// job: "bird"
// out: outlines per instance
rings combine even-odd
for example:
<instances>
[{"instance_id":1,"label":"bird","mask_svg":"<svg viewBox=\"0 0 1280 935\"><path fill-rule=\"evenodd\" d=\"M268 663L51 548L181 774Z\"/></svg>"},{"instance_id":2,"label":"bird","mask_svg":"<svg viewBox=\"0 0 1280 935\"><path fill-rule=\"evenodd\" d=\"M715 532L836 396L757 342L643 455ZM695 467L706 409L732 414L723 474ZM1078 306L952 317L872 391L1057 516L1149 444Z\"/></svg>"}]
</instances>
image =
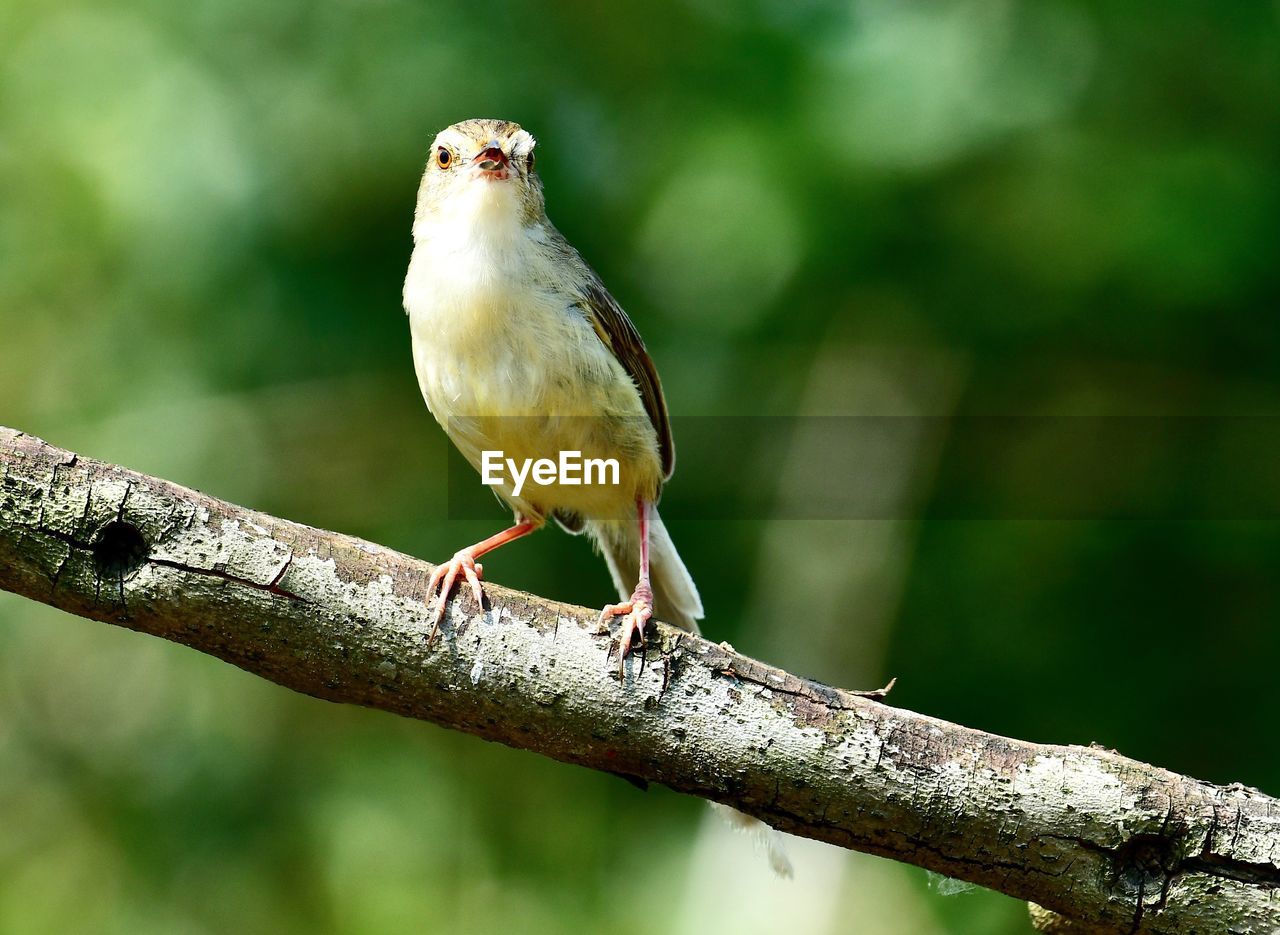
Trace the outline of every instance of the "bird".
<instances>
[{"instance_id":1,"label":"bird","mask_svg":"<svg viewBox=\"0 0 1280 935\"><path fill-rule=\"evenodd\" d=\"M656 510L663 485L673 473L675 454L668 412L657 370L634 324L585 260L547 218L542 183L535 169L535 138L513 121L473 118L453 125L436 135L419 187L413 225L414 246L402 293L410 324L415 371L426 405L466 460L479 471L486 452L499 452L513 461L559 460L564 451L616 461L618 483L527 484L521 489L509 475L491 487L513 512L513 524L437 566L428 583L428 598L438 597L431 630L437 633L452 589L463 580L483 607L482 555L541 528L551 518L570 533L586 533L604 555L621 600L603 609L602 621L620 617L620 667L653 616L693 633L704 613L699 593Z\"/></svg>"},{"instance_id":2,"label":"bird","mask_svg":"<svg viewBox=\"0 0 1280 935\"><path fill-rule=\"evenodd\" d=\"M658 513L657 503L675 465L674 441L659 374L636 327L590 265L548 219L542 182L535 168L536 139L517 123L496 119L468 119L441 130L432 142L417 193L412 229L414 243L403 290L417 380L427 407L459 451L512 511L513 525L458 552L434 569L427 586L427 600L436 599L429 642L437 636L453 588L465 582L480 609L484 606L481 557L554 521L570 533L587 535L603 555L620 598L602 609L599 622L619 621L618 676L624 682L624 664L635 643L644 644L646 626L654 617L696 635L705 612L698 590ZM616 463L615 483L569 483L562 474L522 485L509 472L494 476L485 471L495 463L556 465L565 452ZM776 872L789 876L790 868L775 832L755 819L722 807L730 821L762 838Z\"/></svg>"}]
</instances>

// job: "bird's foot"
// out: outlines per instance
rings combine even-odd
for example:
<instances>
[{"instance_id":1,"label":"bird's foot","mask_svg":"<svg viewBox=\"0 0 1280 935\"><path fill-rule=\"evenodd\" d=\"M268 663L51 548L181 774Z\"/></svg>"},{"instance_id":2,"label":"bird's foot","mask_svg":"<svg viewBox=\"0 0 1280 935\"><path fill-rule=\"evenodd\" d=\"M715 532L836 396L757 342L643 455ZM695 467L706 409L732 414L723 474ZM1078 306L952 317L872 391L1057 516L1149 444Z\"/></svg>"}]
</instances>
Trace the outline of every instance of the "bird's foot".
<instances>
[{"instance_id":1,"label":"bird's foot","mask_svg":"<svg viewBox=\"0 0 1280 935\"><path fill-rule=\"evenodd\" d=\"M603 627L610 618L623 615L619 638L619 678L623 679L623 663L631 651L634 639L638 634L640 647L644 647L644 625L651 619L653 612L653 595L651 587L643 582L637 586L629 600L616 604L607 605L601 612L600 623Z\"/></svg>"},{"instance_id":2,"label":"bird's foot","mask_svg":"<svg viewBox=\"0 0 1280 935\"><path fill-rule=\"evenodd\" d=\"M470 549L465 549L458 552L447 562L436 566L427 584L426 603L430 603L433 594L439 589L439 598L434 615L431 633L428 639L428 644L434 641L437 635L447 607L449 596L461 574L469 584L478 607L482 609L484 596L481 581L484 567L477 562Z\"/></svg>"}]
</instances>

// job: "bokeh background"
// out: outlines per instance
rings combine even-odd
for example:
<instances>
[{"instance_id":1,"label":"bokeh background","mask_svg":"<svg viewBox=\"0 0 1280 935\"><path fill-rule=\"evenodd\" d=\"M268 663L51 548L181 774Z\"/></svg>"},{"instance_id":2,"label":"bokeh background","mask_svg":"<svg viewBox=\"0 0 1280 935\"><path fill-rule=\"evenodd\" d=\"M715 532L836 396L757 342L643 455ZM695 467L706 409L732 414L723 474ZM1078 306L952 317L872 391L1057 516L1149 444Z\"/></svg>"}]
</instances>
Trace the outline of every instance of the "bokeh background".
<instances>
[{"instance_id":1,"label":"bokeh background","mask_svg":"<svg viewBox=\"0 0 1280 935\"><path fill-rule=\"evenodd\" d=\"M510 117L535 132L552 217L598 269L645 334L678 415L890 415L911 426L860 446L856 472L823 471L824 422L800 422L766 454L744 446L741 475L770 490L775 513L672 521L673 533L705 595L708 635L797 672L855 688L897 677L896 705L1044 743L1099 743L1179 771L1279 792L1280 530L1273 511L1220 517L1177 505L1276 469L1248 452L1190 461L1187 445L1155 446L1137 474L1162 491L1161 510L1135 518L1115 506L1068 520L1018 506L1042 483L1045 448L950 455L970 416L1280 416L1280 5L1254 4L920 0L489 4L296 0L5 0L0 6L0 423L244 504L439 560L505 521L447 514L446 442L418 398L400 296L416 181L435 131L465 116ZM1026 933L1024 906L985 890L961 892L915 869L796 840L797 881L775 882L748 845L711 821L700 803L385 715L299 697L197 653L0 594L0 932L667 932ZM550 530L486 561L491 579L590 606L611 599L606 571L584 542ZM872 489L885 512L874 519L798 518L812 493ZM693 458L682 460L669 496L709 484Z\"/></svg>"}]
</instances>

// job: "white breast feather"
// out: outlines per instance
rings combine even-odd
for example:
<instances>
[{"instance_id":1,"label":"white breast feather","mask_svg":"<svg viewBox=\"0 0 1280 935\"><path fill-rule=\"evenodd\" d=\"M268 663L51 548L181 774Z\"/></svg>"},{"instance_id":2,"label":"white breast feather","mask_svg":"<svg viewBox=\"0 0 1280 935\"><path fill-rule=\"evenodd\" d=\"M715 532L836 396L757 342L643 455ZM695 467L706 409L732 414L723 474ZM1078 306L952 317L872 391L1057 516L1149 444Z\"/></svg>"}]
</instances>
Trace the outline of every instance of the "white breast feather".
<instances>
[{"instance_id":1,"label":"white breast feather","mask_svg":"<svg viewBox=\"0 0 1280 935\"><path fill-rule=\"evenodd\" d=\"M505 185L479 184L454 197L431 218L415 225L415 248L404 287L404 300L410 319L415 367L425 401L464 456L477 465L481 450L523 451L533 456L556 457L559 450L586 450L600 443L587 437L608 418L619 418L628 431L609 442L610 453L620 457L635 486L650 487L657 473L656 432L634 438L636 426L649 426L637 389L580 311L571 307L576 295L562 282L568 270L556 266L557 254L546 249L547 230L540 226L523 226L512 191ZM598 418L566 418L551 438L505 437L504 428L522 424L502 417L548 415ZM635 491L594 491L632 502ZM558 504L590 511L590 503L546 504L547 509ZM581 498L585 494L579 487L565 496Z\"/></svg>"}]
</instances>

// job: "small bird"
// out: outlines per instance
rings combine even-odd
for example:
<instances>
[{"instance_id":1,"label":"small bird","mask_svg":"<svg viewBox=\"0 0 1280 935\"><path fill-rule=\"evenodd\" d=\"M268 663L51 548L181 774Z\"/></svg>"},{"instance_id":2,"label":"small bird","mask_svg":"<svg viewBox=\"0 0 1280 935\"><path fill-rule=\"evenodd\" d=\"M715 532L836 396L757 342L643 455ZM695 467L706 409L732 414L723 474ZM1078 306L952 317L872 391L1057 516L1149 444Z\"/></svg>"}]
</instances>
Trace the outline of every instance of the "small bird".
<instances>
[{"instance_id":1,"label":"small bird","mask_svg":"<svg viewBox=\"0 0 1280 935\"><path fill-rule=\"evenodd\" d=\"M431 574L426 599L438 593L431 638L437 634L450 594L460 578L468 583L478 606L484 606L480 557L555 520L570 533L586 533L603 553L622 601L603 608L601 622L620 616L619 679L633 644L653 616L695 634L704 612L698 591L657 513L655 504L674 467L674 445L660 380L638 331L597 275L547 218L541 181L535 171L535 139L515 122L476 118L451 125L435 136L419 188L413 226L414 247L404 286L416 375L428 408L466 459L485 476L489 453L516 461L556 463L565 451L617 462L616 483L567 483L563 477L523 485L506 475L489 484L514 513L513 526L458 552ZM723 806L716 806L730 823L757 836L778 875L791 876L779 833L755 819Z\"/></svg>"},{"instance_id":2,"label":"small bird","mask_svg":"<svg viewBox=\"0 0 1280 935\"><path fill-rule=\"evenodd\" d=\"M513 526L459 552L436 569L428 584L428 600L439 590L432 631L435 635L456 582L466 580L478 605L483 599L481 555L541 528L549 517L572 533L586 532L604 554L622 602L604 607L601 621L621 616L619 667L653 616L694 633L704 613L698 592L654 507L674 465L674 445L659 376L634 325L591 268L547 218L541 181L535 171L535 139L515 122L474 118L446 128L434 140L418 192L413 228L414 247L404 287L416 373L427 406L466 459L480 471L485 452L498 452L514 461L558 460L565 451L617 461L617 483L527 483L520 488L509 475L491 487L514 512Z\"/></svg>"}]
</instances>

